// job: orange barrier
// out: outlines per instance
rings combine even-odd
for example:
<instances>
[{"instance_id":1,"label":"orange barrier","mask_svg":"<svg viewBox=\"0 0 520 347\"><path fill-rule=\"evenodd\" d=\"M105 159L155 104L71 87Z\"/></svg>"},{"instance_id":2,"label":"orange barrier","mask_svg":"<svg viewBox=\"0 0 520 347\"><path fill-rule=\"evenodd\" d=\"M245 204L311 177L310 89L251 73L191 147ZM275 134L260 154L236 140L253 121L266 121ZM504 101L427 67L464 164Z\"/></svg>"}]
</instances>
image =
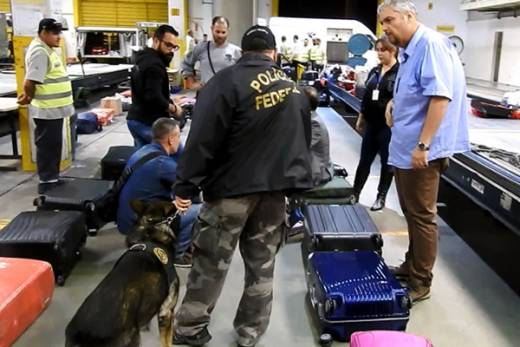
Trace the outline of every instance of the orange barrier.
<instances>
[{"instance_id":1,"label":"orange barrier","mask_svg":"<svg viewBox=\"0 0 520 347\"><path fill-rule=\"evenodd\" d=\"M54 288L54 276L51 265L45 261L15 258L8 258L0 257L0 347L10 347L14 342L48 306L51 300Z\"/></svg>"}]
</instances>

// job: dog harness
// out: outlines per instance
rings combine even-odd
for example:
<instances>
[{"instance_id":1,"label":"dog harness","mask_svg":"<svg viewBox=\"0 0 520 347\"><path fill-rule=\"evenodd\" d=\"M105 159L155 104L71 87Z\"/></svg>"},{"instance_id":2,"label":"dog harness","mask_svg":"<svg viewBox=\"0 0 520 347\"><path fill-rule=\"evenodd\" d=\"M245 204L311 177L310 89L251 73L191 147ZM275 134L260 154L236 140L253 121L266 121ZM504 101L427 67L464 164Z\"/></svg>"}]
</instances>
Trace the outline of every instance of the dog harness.
<instances>
[{"instance_id":1,"label":"dog harness","mask_svg":"<svg viewBox=\"0 0 520 347\"><path fill-rule=\"evenodd\" d=\"M168 285L171 285L177 277L176 271L174 266L172 262L173 257L169 253L164 247L156 243L150 241L146 241L131 246L119 259L116 264L126 255L132 252L140 252L155 259L161 264L168 281Z\"/></svg>"}]
</instances>

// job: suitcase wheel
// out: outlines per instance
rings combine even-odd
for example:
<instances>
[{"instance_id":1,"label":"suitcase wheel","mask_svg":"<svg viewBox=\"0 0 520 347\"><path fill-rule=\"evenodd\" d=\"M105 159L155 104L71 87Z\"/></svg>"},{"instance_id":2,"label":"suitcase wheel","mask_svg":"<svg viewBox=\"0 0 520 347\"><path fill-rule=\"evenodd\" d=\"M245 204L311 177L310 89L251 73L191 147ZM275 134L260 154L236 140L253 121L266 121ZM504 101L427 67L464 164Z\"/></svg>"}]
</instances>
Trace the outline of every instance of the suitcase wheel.
<instances>
[{"instance_id":1,"label":"suitcase wheel","mask_svg":"<svg viewBox=\"0 0 520 347\"><path fill-rule=\"evenodd\" d=\"M412 303L409 297L409 296L406 295L401 298L400 304L402 308L407 309L411 309L412 307Z\"/></svg>"},{"instance_id":2,"label":"suitcase wheel","mask_svg":"<svg viewBox=\"0 0 520 347\"><path fill-rule=\"evenodd\" d=\"M337 304L335 300L331 299L327 299L324 304L324 309L327 314L329 314L335 311L337 307Z\"/></svg>"},{"instance_id":3,"label":"suitcase wheel","mask_svg":"<svg viewBox=\"0 0 520 347\"><path fill-rule=\"evenodd\" d=\"M65 277L62 275L58 275L56 278L56 283L60 286L64 286L65 282Z\"/></svg>"},{"instance_id":4,"label":"suitcase wheel","mask_svg":"<svg viewBox=\"0 0 520 347\"><path fill-rule=\"evenodd\" d=\"M87 211L94 212L96 210L96 206L93 202L89 201L90 202L85 203L85 208Z\"/></svg>"},{"instance_id":5,"label":"suitcase wheel","mask_svg":"<svg viewBox=\"0 0 520 347\"><path fill-rule=\"evenodd\" d=\"M45 201L45 197L44 196L40 196L36 198L33 201L33 206L37 207L41 207L43 206Z\"/></svg>"},{"instance_id":6,"label":"suitcase wheel","mask_svg":"<svg viewBox=\"0 0 520 347\"><path fill-rule=\"evenodd\" d=\"M377 233L379 234L374 234L372 237L372 241L374 245L375 245L377 249L382 249L383 245L383 239L381 235L381 234Z\"/></svg>"},{"instance_id":7,"label":"suitcase wheel","mask_svg":"<svg viewBox=\"0 0 520 347\"><path fill-rule=\"evenodd\" d=\"M328 333L324 333L320 335L319 340L320 345L324 347L328 347L332 346L333 340L332 336Z\"/></svg>"}]
</instances>

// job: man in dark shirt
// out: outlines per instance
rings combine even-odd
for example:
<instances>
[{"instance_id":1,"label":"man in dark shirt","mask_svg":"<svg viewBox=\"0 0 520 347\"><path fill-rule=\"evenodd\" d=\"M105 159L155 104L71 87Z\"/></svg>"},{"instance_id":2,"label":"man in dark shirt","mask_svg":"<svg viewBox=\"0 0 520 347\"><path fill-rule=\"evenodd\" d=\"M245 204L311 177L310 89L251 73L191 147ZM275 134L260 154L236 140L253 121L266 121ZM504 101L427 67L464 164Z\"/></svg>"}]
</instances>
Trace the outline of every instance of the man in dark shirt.
<instances>
[{"instance_id":1,"label":"man in dark shirt","mask_svg":"<svg viewBox=\"0 0 520 347\"><path fill-rule=\"evenodd\" d=\"M238 336L238 346L253 347L267 329L272 305L274 263L282 238L281 228L285 218L285 194L300 189L312 188L310 155L308 147L310 143L310 111L307 99L275 62L276 52L275 38L268 27L254 26L246 31L242 39L243 56L236 64L220 71L200 91L183 157L180 161L175 188L175 203L181 212L190 208L191 199L203 190L204 202L199 214L194 239L193 267L189 276L186 295L176 319L176 333L172 343L201 346L211 338L207 329L212 311L220 294L235 248L239 246L246 270L244 292L234 320L234 326Z\"/></svg>"},{"instance_id":2,"label":"man in dark shirt","mask_svg":"<svg viewBox=\"0 0 520 347\"><path fill-rule=\"evenodd\" d=\"M169 118L160 118L154 122L152 127L153 139L152 143L144 146L131 156L126 166L133 166L137 161L153 152L157 152L159 155L149 160L132 172L120 193L117 215L117 225L120 232L128 235L136 221L136 216L130 205L130 201L134 199L149 201L171 201L173 196L172 186L175 182L178 158L180 149L180 129L177 121ZM177 244L175 265L179 265L183 261L182 256L191 244L191 235L192 227L197 215L200 205L193 205L188 212L181 216L179 232L177 236Z\"/></svg>"},{"instance_id":3,"label":"man in dark shirt","mask_svg":"<svg viewBox=\"0 0 520 347\"><path fill-rule=\"evenodd\" d=\"M160 25L156 31L153 38L153 44L152 48L147 48L136 54L136 64L132 71L132 79L131 83L132 95L132 104L127 117L127 125L134 139L136 147L139 148L151 142L152 138L151 126L156 119L172 115L175 117L180 117L182 113L181 107L170 99L170 93L168 76L166 70L172 59L175 51L179 50L178 39L178 32L172 27L168 25Z\"/></svg>"}]
</instances>

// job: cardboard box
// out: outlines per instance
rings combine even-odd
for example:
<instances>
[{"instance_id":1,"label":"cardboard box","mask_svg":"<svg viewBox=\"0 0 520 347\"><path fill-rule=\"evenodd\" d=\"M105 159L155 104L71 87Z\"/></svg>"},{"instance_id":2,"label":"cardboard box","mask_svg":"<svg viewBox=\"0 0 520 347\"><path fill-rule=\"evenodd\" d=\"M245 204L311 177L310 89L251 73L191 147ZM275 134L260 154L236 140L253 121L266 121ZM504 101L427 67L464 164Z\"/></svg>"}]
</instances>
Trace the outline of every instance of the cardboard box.
<instances>
[{"instance_id":1,"label":"cardboard box","mask_svg":"<svg viewBox=\"0 0 520 347\"><path fill-rule=\"evenodd\" d=\"M120 98L114 97L106 97L102 99L101 98L100 108L108 109L112 109L114 111L114 115L116 116L121 115L123 111L122 108L122 102Z\"/></svg>"}]
</instances>

